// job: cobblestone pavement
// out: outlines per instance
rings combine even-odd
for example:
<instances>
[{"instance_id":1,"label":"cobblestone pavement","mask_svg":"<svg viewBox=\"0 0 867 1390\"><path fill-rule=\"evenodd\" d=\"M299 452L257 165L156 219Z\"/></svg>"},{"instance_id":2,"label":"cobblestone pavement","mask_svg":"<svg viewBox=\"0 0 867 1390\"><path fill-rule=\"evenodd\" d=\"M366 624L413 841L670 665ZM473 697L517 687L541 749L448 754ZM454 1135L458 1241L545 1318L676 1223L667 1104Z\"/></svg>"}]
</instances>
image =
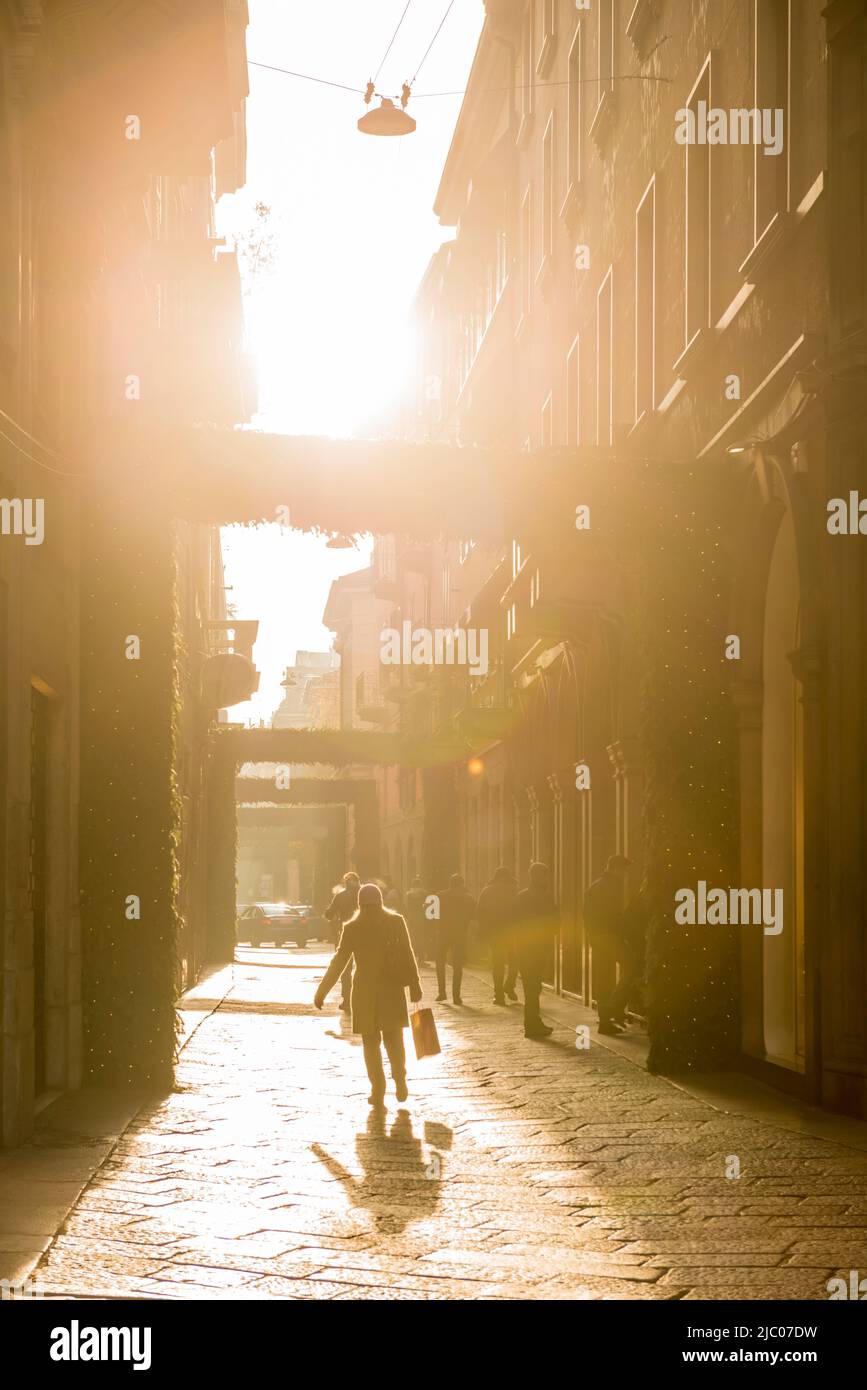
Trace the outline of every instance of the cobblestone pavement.
<instances>
[{"instance_id":1,"label":"cobblestone pavement","mask_svg":"<svg viewBox=\"0 0 867 1390\"><path fill-rule=\"evenodd\" d=\"M523 1039L520 1008L495 1009L486 978L479 972L466 979L465 1007L436 1006L444 1056L410 1064L410 1101L398 1108L391 1091L385 1116L370 1114L360 1046L331 1002L320 1015L309 1001L327 958L311 947L302 952L242 952L231 993L216 1009L199 1001L201 1023L182 1052L175 1093L144 1107L86 1189L35 1273L48 1293L85 1297L358 1299L588 1299L825 1298L828 1277L867 1270L867 1153L717 1110L593 1041L589 1051L575 1049L576 1009L567 1000L542 1000L556 1031L546 1043ZM726 1158L739 1157L741 1178L725 1178Z\"/></svg>"}]
</instances>

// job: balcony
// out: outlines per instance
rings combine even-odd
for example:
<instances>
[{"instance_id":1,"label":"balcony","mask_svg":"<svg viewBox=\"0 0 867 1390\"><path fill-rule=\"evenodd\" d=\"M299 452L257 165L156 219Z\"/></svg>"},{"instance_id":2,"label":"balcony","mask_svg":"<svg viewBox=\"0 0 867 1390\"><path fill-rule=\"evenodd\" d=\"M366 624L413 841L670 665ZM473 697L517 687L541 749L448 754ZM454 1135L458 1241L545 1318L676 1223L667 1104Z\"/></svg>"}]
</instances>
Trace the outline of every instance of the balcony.
<instances>
[{"instance_id":1,"label":"balcony","mask_svg":"<svg viewBox=\"0 0 867 1390\"><path fill-rule=\"evenodd\" d=\"M402 705L431 690L431 669L423 666L402 665L385 667L384 671L390 673L383 680L382 689L385 700Z\"/></svg>"},{"instance_id":2,"label":"balcony","mask_svg":"<svg viewBox=\"0 0 867 1390\"><path fill-rule=\"evenodd\" d=\"M253 664L252 652L258 631L258 620L228 620L207 622L204 631L206 652L201 671L201 696L203 708L211 712L244 702L258 689L260 674Z\"/></svg>"}]
</instances>

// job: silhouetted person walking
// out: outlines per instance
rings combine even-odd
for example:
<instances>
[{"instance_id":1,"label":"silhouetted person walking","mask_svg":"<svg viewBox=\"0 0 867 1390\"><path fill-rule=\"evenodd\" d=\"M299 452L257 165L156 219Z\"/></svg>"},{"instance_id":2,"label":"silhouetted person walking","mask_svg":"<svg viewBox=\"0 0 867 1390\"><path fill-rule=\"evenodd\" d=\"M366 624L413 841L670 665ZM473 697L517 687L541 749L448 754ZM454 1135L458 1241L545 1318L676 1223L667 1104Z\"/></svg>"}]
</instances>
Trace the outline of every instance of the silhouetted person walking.
<instances>
[{"instance_id":1,"label":"silhouetted person walking","mask_svg":"<svg viewBox=\"0 0 867 1390\"><path fill-rule=\"evenodd\" d=\"M332 940L338 943L343 926L357 911L360 882L358 874L352 870L343 875L342 886L334 895L331 903L324 913L325 918L334 924ZM352 977L351 962L341 978L341 1008L345 1011L349 1012Z\"/></svg>"},{"instance_id":2,"label":"silhouetted person walking","mask_svg":"<svg viewBox=\"0 0 867 1390\"><path fill-rule=\"evenodd\" d=\"M524 994L524 1033L526 1038L543 1038L551 1035L553 1029L545 1025L540 1015L540 999L543 975L559 928L559 914L549 888L549 873L546 865L537 862L530 865L528 873L528 887L517 895L514 911L516 950Z\"/></svg>"},{"instance_id":3,"label":"silhouetted person walking","mask_svg":"<svg viewBox=\"0 0 867 1390\"><path fill-rule=\"evenodd\" d=\"M621 964L624 987L624 1009L632 1008L640 1014L645 1014L644 980L646 961L646 942L650 919L650 907L646 894L640 890L628 902L623 915L621 938L623 949Z\"/></svg>"},{"instance_id":4,"label":"silhouetted person walking","mask_svg":"<svg viewBox=\"0 0 867 1390\"><path fill-rule=\"evenodd\" d=\"M501 864L496 870L479 897L477 915L480 931L487 941L490 951L495 1004L506 1006L506 997L517 999L515 988L518 970L515 949L514 909L518 891L516 882L510 870Z\"/></svg>"},{"instance_id":5,"label":"silhouetted person walking","mask_svg":"<svg viewBox=\"0 0 867 1390\"><path fill-rule=\"evenodd\" d=\"M598 1031L605 1035L616 1035L623 1031L625 1024L625 1005L633 982L628 967L630 952L624 938L624 911L626 906L627 876L631 861L623 855L616 854L609 857L602 875L592 882L585 895L584 914L593 954L593 980L599 1017ZM616 980L618 962L621 969L620 981Z\"/></svg>"},{"instance_id":6,"label":"silhouetted person walking","mask_svg":"<svg viewBox=\"0 0 867 1390\"><path fill-rule=\"evenodd\" d=\"M429 924L425 914L426 895L423 889L421 877L415 877L406 895L406 918L411 940L417 963L421 965L426 964L428 953Z\"/></svg>"},{"instance_id":7,"label":"silhouetted person walking","mask_svg":"<svg viewBox=\"0 0 867 1390\"><path fill-rule=\"evenodd\" d=\"M386 875L382 882L382 891L384 906L390 910L398 912L402 912L403 906L400 892L396 886L391 876Z\"/></svg>"},{"instance_id":8,"label":"silhouetted person walking","mask_svg":"<svg viewBox=\"0 0 867 1390\"><path fill-rule=\"evenodd\" d=\"M452 992L453 1002L458 1005L462 1004L461 985L469 926L476 916L476 902L466 887L463 877L459 874L452 874L448 890L440 894L440 915L437 933L436 963L438 986L437 1000L442 1003L446 998L446 963L449 950L452 957Z\"/></svg>"},{"instance_id":9,"label":"silhouetted person walking","mask_svg":"<svg viewBox=\"0 0 867 1390\"><path fill-rule=\"evenodd\" d=\"M359 889L357 913L344 925L336 952L314 996L315 1006L321 1009L329 992L348 964L354 959L355 969L351 990L352 1031L362 1036L364 1057L371 1088L369 1103L380 1107L384 1101L386 1087L381 1048L384 1043L389 1060L397 1098L401 1102L407 1099L406 1067L403 1031L409 1024L405 994L408 986L412 1002L421 1001L422 991L405 921L401 915L387 910L383 905L381 890L376 884L365 884Z\"/></svg>"}]
</instances>

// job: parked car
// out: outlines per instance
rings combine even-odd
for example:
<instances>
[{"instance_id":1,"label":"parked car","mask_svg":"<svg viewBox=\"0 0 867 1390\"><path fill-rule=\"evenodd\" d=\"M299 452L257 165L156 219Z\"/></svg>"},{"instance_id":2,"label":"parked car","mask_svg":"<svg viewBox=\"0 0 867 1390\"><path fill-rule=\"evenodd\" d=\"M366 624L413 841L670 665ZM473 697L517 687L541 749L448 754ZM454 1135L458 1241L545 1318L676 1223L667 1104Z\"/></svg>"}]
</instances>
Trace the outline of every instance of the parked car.
<instances>
[{"instance_id":1,"label":"parked car","mask_svg":"<svg viewBox=\"0 0 867 1390\"><path fill-rule=\"evenodd\" d=\"M257 902L240 911L236 924L236 941L249 942L251 946L258 947L264 942L282 945L305 946L309 940L316 938L322 930L322 920L315 916L311 905L265 902Z\"/></svg>"}]
</instances>

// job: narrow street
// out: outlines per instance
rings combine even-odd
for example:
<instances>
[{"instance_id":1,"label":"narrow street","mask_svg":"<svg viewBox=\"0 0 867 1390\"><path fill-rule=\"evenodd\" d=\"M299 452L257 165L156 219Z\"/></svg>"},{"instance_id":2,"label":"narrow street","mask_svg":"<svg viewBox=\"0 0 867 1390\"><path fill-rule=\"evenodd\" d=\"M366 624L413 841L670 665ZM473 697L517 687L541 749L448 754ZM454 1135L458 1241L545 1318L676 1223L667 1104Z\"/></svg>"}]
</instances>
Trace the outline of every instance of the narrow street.
<instances>
[{"instance_id":1,"label":"narrow street","mask_svg":"<svg viewBox=\"0 0 867 1390\"><path fill-rule=\"evenodd\" d=\"M481 971L465 977L464 1007L436 1006L444 1055L410 1066L410 1102L399 1108L390 1090L386 1114L370 1114L360 1047L332 1000L320 1015L309 1001L328 957L317 946L300 951L240 950L229 995L201 985L185 1003L186 1034L174 1094L145 1106L86 1188L34 1275L48 1295L82 1297L340 1299L826 1299L828 1277L867 1267L867 1153L752 1118L726 1114L593 1040L588 1052L575 1049L575 1023L588 1017L567 1000L545 998L542 1009L556 1029L549 1043L524 1041L519 1006L496 1010ZM726 1159L739 1157L741 1177L726 1179ZM436 992L429 969L423 973L427 1000Z\"/></svg>"}]
</instances>

